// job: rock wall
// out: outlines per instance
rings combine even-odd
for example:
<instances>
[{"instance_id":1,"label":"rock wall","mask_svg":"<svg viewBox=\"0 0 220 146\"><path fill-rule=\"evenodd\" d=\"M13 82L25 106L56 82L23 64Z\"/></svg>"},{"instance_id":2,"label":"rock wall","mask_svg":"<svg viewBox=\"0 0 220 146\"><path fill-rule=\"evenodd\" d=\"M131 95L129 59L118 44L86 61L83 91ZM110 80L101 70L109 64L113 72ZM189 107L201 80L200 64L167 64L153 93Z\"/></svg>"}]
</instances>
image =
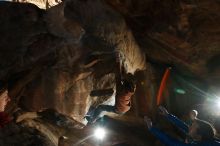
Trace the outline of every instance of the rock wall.
<instances>
[{"instance_id":1,"label":"rock wall","mask_svg":"<svg viewBox=\"0 0 220 146\"><path fill-rule=\"evenodd\" d=\"M121 67L125 72L129 72L133 74L138 70L145 70L145 56L141 51L136 43L134 38L131 32L127 26L122 16L102 1L68 1L46 10L41 10L30 4L8 3L4 2L1 6L11 8L11 11L17 8L20 13L12 14L7 10L0 10L8 15L0 17L6 28L3 32L7 33L1 48L7 48L8 55L14 55L14 58L8 59L15 62L14 67L4 63L4 57L2 63L6 69L1 72L3 78L7 76L8 80L11 80L12 86L9 92L14 93L13 98L19 98L18 105L23 109L29 111L40 111L51 108L80 122L82 122L85 115L91 105L97 105L102 103L110 98L114 98L114 94L110 95L103 95L99 97L95 96L91 97L90 94L92 90L103 90L110 89L115 90L115 77L121 73ZM13 19L23 17L18 23L21 27L13 32L17 38L11 39L11 35L7 31L8 28L16 26L15 22L11 26L6 26L8 22L4 19L16 21ZM40 68L38 72L31 76L28 82L24 82L22 71L28 73L36 68ZM20 82L23 92L16 92L12 90L22 90L16 88L15 82ZM20 51L19 53L9 54L8 49ZM13 43L6 44L7 40ZM27 14L26 11L33 12ZM32 23L26 21L29 19ZM10 44L18 45L16 47ZM26 27L23 25L29 25Z\"/></svg>"}]
</instances>

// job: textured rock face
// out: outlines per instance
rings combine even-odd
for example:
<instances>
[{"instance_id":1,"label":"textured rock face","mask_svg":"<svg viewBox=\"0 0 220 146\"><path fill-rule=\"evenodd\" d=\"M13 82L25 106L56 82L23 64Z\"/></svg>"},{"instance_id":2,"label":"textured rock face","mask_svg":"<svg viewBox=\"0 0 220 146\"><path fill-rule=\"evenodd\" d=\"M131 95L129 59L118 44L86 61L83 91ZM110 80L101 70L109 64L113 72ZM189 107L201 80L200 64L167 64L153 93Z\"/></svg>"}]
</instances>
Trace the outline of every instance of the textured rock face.
<instances>
[{"instance_id":1,"label":"textured rock face","mask_svg":"<svg viewBox=\"0 0 220 146\"><path fill-rule=\"evenodd\" d=\"M47 137L35 129L31 128L28 128L21 125L18 125L14 123L11 123L5 127L1 129L0 134L0 146L4 146L6 145L10 146L14 145L25 146L39 146L37 145L46 146L55 146Z\"/></svg>"},{"instance_id":2,"label":"textured rock face","mask_svg":"<svg viewBox=\"0 0 220 146\"><path fill-rule=\"evenodd\" d=\"M173 64L175 67L189 75L190 72L202 78L210 77L214 75L210 71L210 66L214 66L213 59L220 54L219 43L219 26L220 22L219 15L215 15L215 12L219 11L220 8L219 1L215 0L207 1L208 0L196 1L167 1L165 2L148 0L137 2L132 0L126 1L106 1L118 11L125 16L137 39L141 47L145 49L149 58L155 61L164 63ZM215 65L216 69L220 66ZM211 60L212 64L208 64Z\"/></svg>"},{"instance_id":3,"label":"textured rock face","mask_svg":"<svg viewBox=\"0 0 220 146\"><path fill-rule=\"evenodd\" d=\"M18 95L13 91L16 87L11 87L11 93L14 92L14 97L19 96L20 99L19 104L23 109L30 111L39 111L50 108L55 109L59 112L81 122L87 111L90 105L97 105L104 102L112 96L90 97L91 91L96 90L115 89L115 76L117 76L121 67L125 68L125 72L135 73L135 71L145 69L145 57L135 42L131 32L120 15L103 2L98 1L73 1L58 5L46 11L41 10L31 4L5 3L0 6L4 7L8 7L12 9L18 9L18 13L12 14L8 11L1 9L2 13L8 14L1 17L4 28L8 28L2 31L6 34L9 27L19 27L13 32L15 39L10 39L11 35L7 35L1 44L3 49L11 50L12 51L16 49L17 52L12 54L4 54L13 66L9 66L9 64L4 64L5 60L2 56L2 64L6 69L0 73L4 77L9 74L9 78L15 74L20 74L20 72L26 70L30 77L27 82L21 77L17 80L21 80L23 88L23 92ZM19 21L18 26L14 23L12 26L6 27L6 19L13 20L21 17L25 18ZM33 74L28 72L34 69L39 68L38 72ZM17 79L12 78L12 82L16 82ZM8 55L15 55L9 59ZM13 43L7 44L9 40ZM29 10L31 13L24 13ZM103 19L101 22L99 18ZM89 9L92 11L87 11Z\"/></svg>"}]
</instances>

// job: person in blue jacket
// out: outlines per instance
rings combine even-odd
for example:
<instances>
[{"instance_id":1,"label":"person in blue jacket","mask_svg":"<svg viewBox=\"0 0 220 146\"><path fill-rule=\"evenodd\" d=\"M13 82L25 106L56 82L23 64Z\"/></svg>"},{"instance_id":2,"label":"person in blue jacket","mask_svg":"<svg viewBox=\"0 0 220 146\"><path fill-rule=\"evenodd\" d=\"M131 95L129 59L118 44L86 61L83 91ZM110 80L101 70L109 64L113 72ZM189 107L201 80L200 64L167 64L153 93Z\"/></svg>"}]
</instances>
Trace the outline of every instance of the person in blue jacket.
<instances>
[{"instance_id":1,"label":"person in blue jacket","mask_svg":"<svg viewBox=\"0 0 220 146\"><path fill-rule=\"evenodd\" d=\"M145 116L144 119L145 123L146 123L148 128L150 132L160 140L166 146L220 146L220 142L215 138L215 130L211 124L205 121L199 119L195 119L192 124L193 125L189 126L175 116L169 113L168 112L164 107L159 107L159 109L162 115L164 115L168 120L179 128L190 137L192 138L192 141L190 143L186 143L178 140L169 136L152 125L152 123L151 119Z\"/></svg>"}]
</instances>

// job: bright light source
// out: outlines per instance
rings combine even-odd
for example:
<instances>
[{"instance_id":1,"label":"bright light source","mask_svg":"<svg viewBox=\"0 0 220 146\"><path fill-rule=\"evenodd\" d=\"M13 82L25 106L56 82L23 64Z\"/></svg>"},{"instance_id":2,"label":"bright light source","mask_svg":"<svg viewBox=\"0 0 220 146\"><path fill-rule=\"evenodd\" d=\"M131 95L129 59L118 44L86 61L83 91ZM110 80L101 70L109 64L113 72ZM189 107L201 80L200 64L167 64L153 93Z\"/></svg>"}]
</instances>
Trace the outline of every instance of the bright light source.
<instances>
[{"instance_id":1,"label":"bright light source","mask_svg":"<svg viewBox=\"0 0 220 146\"><path fill-rule=\"evenodd\" d=\"M106 132L105 129L99 127L99 128L96 129L94 134L96 138L102 140L105 136Z\"/></svg>"},{"instance_id":2,"label":"bright light source","mask_svg":"<svg viewBox=\"0 0 220 146\"><path fill-rule=\"evenodd\" d=\"M217 105L220 109L220 98L219 97L217 101Z\"/></svg>"}]
</instances>

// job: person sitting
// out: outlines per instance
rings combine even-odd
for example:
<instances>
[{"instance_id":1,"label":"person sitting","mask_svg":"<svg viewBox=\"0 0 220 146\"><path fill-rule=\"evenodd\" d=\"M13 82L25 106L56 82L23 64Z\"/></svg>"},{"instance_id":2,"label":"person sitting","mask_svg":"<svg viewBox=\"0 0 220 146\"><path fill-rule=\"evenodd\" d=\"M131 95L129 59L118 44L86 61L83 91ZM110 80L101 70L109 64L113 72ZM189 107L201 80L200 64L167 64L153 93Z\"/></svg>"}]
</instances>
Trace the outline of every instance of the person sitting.
<instances>
[{"instance_id":1,"label":"person sitting","mask_svg":"<svg viewBox=\"0 0 220 146\"><path fill-rule=\"evenodd\" d=\"M7 87L3 86L2 86L0 90L0 128L4 127L5 125L11 121L11 120L8 115L4 112L6 107L6 106L10 100L10 96L9 98L8 93Z\"/></svg>"},{"instance_id":2,"label":"person sitting","mask_svg":"<svg viewBox=\"0 0 220 146\"><path fill-rule=\"evenodd\" d=\"M164 107L160 107L161 114L165 116L170 122L174 124L189 136L193 140L189 143L183 142L173 138L167 135L163 132L158 129L152 125L152 123L151 119L146 116L144 118L145 123L146 123L149 130L152 134L158 138L161 142L167 146L220 146L220 142L215 138L215 130L211 124L205 121L195 118L191 126L189 126L175 116L169 113Z\"/></svg>"},{"instance_id":3,"label":"person sitting","mask_svg":"<svg viewBox=\"0 0 220 146\"><path fill-rule=\"evenodd\" d=\"M189 126L191 126L193 122L193 121L197 119L198 114L197 110L191 110L188 115L188 119L184 122ZM185 132L186 137L185 138L185 142L188 143L192 142L192 139L186 135L188 134L186 133Z\"/></svg>"},{"instance_id":4,"label":"person sitting","mask_svg":"<svg viewBox=\"0 0 220 146\"><path fill-rule=\"evenodd\" d=\"M123 114L130 110L131 104L131 95L132 97L135 92L136 88L136 86L133 80L132 80L124 79L126 80L122 80L117 91L116 92L115 100L115 104L114 106L110 105L100 105L91 112L90 111L91 117L91 119L87 120L90 122L88 123L93 123L98 119L103 116L104 116L103 112L110 112L118 114Z\"/></svg>"},{"instance_id":5,"label":"person sitting","mask_svg":"<svg viewBox=\"0 0 220 146\"><path fill-rule=\"evenodd\" d=\"M188 126L192 125L193 122L196 118L197 120L198 113L199 112L195 110L191 110L189 113L189 117L187 121L186 120L186 124L190 125Z\"/></svg>"}]
</instances>

